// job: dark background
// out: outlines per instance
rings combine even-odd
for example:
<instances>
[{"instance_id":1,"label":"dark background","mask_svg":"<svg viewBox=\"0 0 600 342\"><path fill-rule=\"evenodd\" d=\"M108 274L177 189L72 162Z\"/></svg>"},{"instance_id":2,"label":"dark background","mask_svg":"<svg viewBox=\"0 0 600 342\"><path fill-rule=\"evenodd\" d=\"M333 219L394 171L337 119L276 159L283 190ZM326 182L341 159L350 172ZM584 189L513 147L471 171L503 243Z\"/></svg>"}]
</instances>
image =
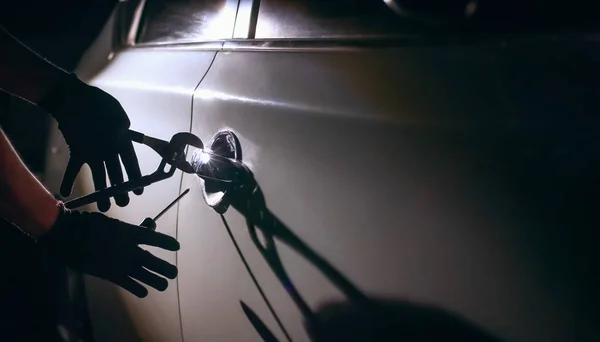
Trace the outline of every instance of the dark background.
<instances>
[{"instance_id":1,"label":"dark background","mask_svg":"<svg viewBox=\"0 0 600 342\"><path fill-rule=\"evenodd\" d=\"M76 1L38 1L15 1L0 10L0 24L41 55L67 71L72 71L81 56L97 35L116 4L116 0ZM65 272L43 263L43 257L37 254L31 240L13 227L0 227L0 266L8 281L3 282L0 289L4 301L0 303L3 318L10 316L11 320L0 321L0 328L7 326L37 333L41 336L56 330L55 323L63 314L60 304ZM576 178L579 184L554 183L552 177L563 171L564 164L559 163L554 174L538 165L528 165L523 162L524 168L531 174L537 173L544 176L539 185L530 182L521 184L525 197L530 196L525 190L531 190L531 202L537 202L540 208L554 208L554 224L558 225L574 217L578 218L581 227L598 221L596 212L598 180L591 172L584 177ZM50 118L34 106L20 99L9 96L0 92L0 125L12 141L27 165L43 180L44 169ZM599 66L598 51L586 51L576 55L571 54L567 56L560 53L561 47L557 46L557 64L565 68L577 83L590 92L598 89ZM582 245L595 245L598 239L588 239L588 236L597 237L597 227L591 226L594 234L578 236L578 231L567 232L568 238ZM561 188L570 196L560 199L566 203L550 203L555 197L543 197L544 191L555 190ZM513 90L518 94L523 80L516 78ZM585 272L590 269L581 265L573 265L574 272ZM595 255L589 255L589 265L599 265ZM573 189L585 189L585 194L573 193ZM8 338L0 331L0 340L18 340ZM578 251L566 249L561 253L574 254ZM531 61L531 67L540 67L535 61ZM549 233L558 230L548 226ZM598 283L590 281L589 288ZM506 156L509 160L515 156ZM581 250L593 250L588 247ZM51 340L37 338L33 340Z\"/></svg>"},{"instance_id":2,"label":"dark background","mask_svg":"<svg viewBox=\"0 0 600 342\"><path fill-rule=\"evenodd\" d=\"M83 339L91 342L91 328L87 319L84 295L80 277L70 273L63 267L49 264L36 248L32 240L15 227L0 218L0 265L4 278L0 285L0 341L67 341ZM94 40L116 4L115 0L107 1L47 1L15 1L3 4L5 8L0 9L0 24L24 43L44 57L67 71L73 71L84 52ZM40 180L44 182L44 172L47 146L52 118L30 103L0 91L0 126L5 132L24 161ZM59 338L58 324L64 326L70 333Z\"/></svg>"},{"instance_id":3,"label":"dark background","mask_svg":"<svg viewBox=\"0 0 600 342\"><path fill-rule=\"evenodd\" d=\"M67 71L73 71L82 55L98 34L117 2L116 0L77 1L73 0L59 1L37 1L14 1L0 10L0 24L20 39L24 43L44 57ZM26 163L39 177L43 177L46 143L48 136L49 116L39 110L34 106L20 99L12 97L0 92L0 125L11 140Z\"/></svg>"}]
</instances>

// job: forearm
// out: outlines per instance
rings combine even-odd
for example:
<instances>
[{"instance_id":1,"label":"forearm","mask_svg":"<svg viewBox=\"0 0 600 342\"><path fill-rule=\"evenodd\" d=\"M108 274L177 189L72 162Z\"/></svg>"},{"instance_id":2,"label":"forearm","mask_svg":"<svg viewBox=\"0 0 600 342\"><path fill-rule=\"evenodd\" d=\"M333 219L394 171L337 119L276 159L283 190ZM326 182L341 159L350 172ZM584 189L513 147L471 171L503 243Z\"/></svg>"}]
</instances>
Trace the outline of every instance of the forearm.
<instances>
[{"instance_id":1,"label":"forearm","mask_svg":"<svg viewBox=\"0 0 600 342\"><path fill-rule=\"evenodd\" d=\"M0 89L25 99L31 102L36 103L66 75L66 72L55 66L19 42L19 41L0 26Z\"/></svg>"},{"instance_id":2,"label":"forearm","mask_svg":"<svg viewBox=\"0 0 600 342\"><path fill-rule=\"evenodd\" d=\"M0 216L9 220L34 237L38 237L50 229L56 220L59 212L58 202L44 187L25 166L1 129L0 130Z\"/></svg>"}]
</instances>

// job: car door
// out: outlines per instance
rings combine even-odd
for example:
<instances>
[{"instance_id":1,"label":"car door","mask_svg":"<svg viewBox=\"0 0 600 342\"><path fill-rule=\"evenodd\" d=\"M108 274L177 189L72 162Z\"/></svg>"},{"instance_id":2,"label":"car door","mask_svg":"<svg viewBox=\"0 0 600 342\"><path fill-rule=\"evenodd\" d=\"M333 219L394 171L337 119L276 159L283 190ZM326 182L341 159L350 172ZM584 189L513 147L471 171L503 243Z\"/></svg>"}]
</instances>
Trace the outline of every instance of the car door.
<instances>
[{"instance_id":1,"label":"car door","mask_svg":"<svg viewBox=\"0 0 600 342\"><path fill-rule=\"evenodd\" d=\"M111 33L111 23L77 70L83 78L117 96L131 117L132 128L165 140L180 131L190 131L207 142L217 131L232 131L239 139L242 155L264 193L268 209L290 230L367 296L424 303L456 313L510 340L567 340L574 336L598 336L588 312L593 312L594 282L586 278L592 268L593 233L586 229L584 218L590 218L590 181L597 170L597 144L591 143L598 132L593 117L594 41L581 36L542 34L520 36L429 34L382 7L364 12L359 2L261 1L174 2L173 8L156 1L141 2L127 10L126 28ZM96 340L259 340L257 319L279 339L308 340L303 316L249 236L244 217L231 207L222 218L205 204L199 177L179 174L147 188L143 196L133 196L128 208L112 208L108 214L134 223L155 214L186 187L192 190L177 210L162 217L157 230L176 236L183 246L179 253L154 252L179 266L180 274L165 293L152 293L142 301L105 282L87 278L90 308ZM312 310L329 301L348 300L323 272L286 245L276 242L280 258L292 282ZM136 145L143 172L151 173L160 160L150 149ZM125 40L120 50L102 44L123 33ZM93 190L89 179L79 179L83 193ZM559 252L579 245L579 253ZM565 205L562 196L574 199Z\"/></svg>"},{"instance_id":2,"label":"car door","mask_svg":"<svg viewBox=\"0 0 600 342\"><path fill-rule=\"evenodd\" d=\"M518 341L563 341L576 334L589 337L597 333L590 318L580 313L590 309L582 300L588 276L567 266L574 261L592 267L585 254L554 254L595 235L583 225L556 222L586 210L556 203L567 192L585 204L586 185L574 178L593 179L597 146L585 143L597 133L590 110L594 99L584 81L565 82L571 53L581 55L589 67L591 43L549 34L510 37L492 34L465 39L463 35L402 35L413 30L390 11L367 17L358 2L338 3L334 11L324 2L262 0L254 9L248 39L228 40L217 54L207 74L194 93L191 131L206 142L218 132L231 131L238 137L242 158L262 188L268 209L289 229L368 296L432 305L464 317L501 338ZM179 205L178 235L183 247L178 254L180 303L183 335L187 341L216 340L239 341L257 338L249 332L262 329L248 313L248 306L279 339L308 340L304 316L286 291L294 286L314 311L323 303L348 300L323 272L284 243L275 243L292 284L282 285L253 242L243 216L232 207L222 217L203 202L202 183L198 176L185 174L182 187L192 189L188 199ZM562 232L566 229L578 232L565 240ZM264 292L265 299L252 294ZM558 41L563 51L554 50ZM559 274L569 274L569 282Z\"/></svg>"},{"instance_id":3,"label":"car door","mask_svg":"<svg viewBox=\"0 0 600 342\"><path fill-rule=\"evenodd\" d=\"M89 83L106 91L118 99L128 114L132 129L156 138L168 140L176 133L190 131L193 91L208 70L221 43L211 43L211 49L191 49L171 44L185 42L187 38L202 39L209 37L215 39L232 37L237 1L192 2L169 2L164 8L161 1L132 1L120 4L95 43L86 53L77 70L78 75ZM139 299L111 283L92 277L86 277L87 298L94 334L96 341L182 341L177 279L170 281L168 289L161 293L150 288L148 298ZM177 171L172 177L147 187L141 196L131 195L131 201L126 207L120 208L113 204L107 215L132 223L139 223L146 217L154 217L170 202L179 195L181 183L181 172ZM143 175L155 172L161 158L149 147L134 144ZM169 210L157 223L157 231L177 238L177 210ZM78 194L93 192L93 186L89 173L83 171L78 180ZM176 253L148 247L151 252L173 264L177 264ZM51 169L58 181L65 165L55 164ZM211 30L202 25L208 21L218 23L218 30ZM195 15L203 19L199 22L187 22L188 15ZM53 149L55 156L65 152L65 146L56 144L63 147ZM93 206L88 206L89 210L98 210ZM194 31L190 29L206 29L202 31Z\"/></svg>"}]
</instances>

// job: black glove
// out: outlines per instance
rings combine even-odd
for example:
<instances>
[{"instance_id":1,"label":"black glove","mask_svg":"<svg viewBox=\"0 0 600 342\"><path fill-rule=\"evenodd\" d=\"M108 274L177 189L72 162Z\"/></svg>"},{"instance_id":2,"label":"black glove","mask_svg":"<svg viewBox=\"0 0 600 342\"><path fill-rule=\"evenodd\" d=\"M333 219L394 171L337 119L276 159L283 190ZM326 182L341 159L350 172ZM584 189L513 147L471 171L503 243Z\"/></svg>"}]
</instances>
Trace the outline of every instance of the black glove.
<instances>
[{"instance_id":1,"label":"black glove","mask_svg":"<svg viewBox=\"0 0 600 342\"><path fill-rule=\"evenodd\" d=\"M75 179L83 164L87 163L91 170L96 191L106 188L106 176L105 167L112 185L121 184L124 180L119 158L119 154L130 180L141 178L141 173L137 158L131 140L126 137L130 122L126 113L118 101L112 96L98 88L85 84L74 75L67 75L64 79L37 104L54 117L70 149L70 159L64 174L60 192L62 196L70 196ZM129 197L127 193L115 196L115 203L120 206L126 206L129 202ZM110 208L110 199L98 201L98 209L104 212ZM139 195L143 192L143 188L134 190L135 194Z\"/></svg>"},{"instance_id":2,"label":"black glove","mask_svg":"<svg viewBox=\"0 0 600 342\"><path fill-rule=\"evenodd\" d=\"M160 275L173 280L177 275L177 267L140 248L139 244L150 245L173 251L179 250L179 244L176 239L143 227L132 225L106 216L100 213L84 212L66 209L61 205L61 211L57 220L51 230L38 239L38 243L44 252L52 259L68 266L75 270L108 280L122 287L140 298L145 297L148 292L146 288L133 279L136 279L160 291L164 291L168 285L168 281Z\"/></svg>"}]
</instances>

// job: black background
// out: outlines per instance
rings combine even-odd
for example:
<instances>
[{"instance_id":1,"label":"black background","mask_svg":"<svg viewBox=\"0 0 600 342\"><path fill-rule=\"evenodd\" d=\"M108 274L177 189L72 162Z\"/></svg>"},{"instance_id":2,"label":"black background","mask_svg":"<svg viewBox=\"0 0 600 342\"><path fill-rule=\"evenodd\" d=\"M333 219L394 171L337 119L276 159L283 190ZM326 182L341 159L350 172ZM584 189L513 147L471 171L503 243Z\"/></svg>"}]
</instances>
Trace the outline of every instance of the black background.
<instances>
[{"instance_id":1,"label":"black background","mask_svg":"<svg viewBox=\"0 0 600 342\"><path fill-rule=\"evenodd\" d=\"M0 284L0 341L62 341L58 334L57 325L61 324L84 340L91 341L91 330L84 311L74 309L85 305L85 300L79 300L75 303L67 303L65 298L67 271L64 267L49 264L39 252L32 239L4 220L0 219L0 266L3 270L3 278ZM67 71L73 71L82 55L97 36L116 4L116 0L76 1L49 1L37 0L4 2L0 11L0 24L24 43L48 60ZM32 172L43 181L47 143L51 118L33 105L19 98L13 97L0 91L0 125Z\"/></svg>"}]
</instances>

